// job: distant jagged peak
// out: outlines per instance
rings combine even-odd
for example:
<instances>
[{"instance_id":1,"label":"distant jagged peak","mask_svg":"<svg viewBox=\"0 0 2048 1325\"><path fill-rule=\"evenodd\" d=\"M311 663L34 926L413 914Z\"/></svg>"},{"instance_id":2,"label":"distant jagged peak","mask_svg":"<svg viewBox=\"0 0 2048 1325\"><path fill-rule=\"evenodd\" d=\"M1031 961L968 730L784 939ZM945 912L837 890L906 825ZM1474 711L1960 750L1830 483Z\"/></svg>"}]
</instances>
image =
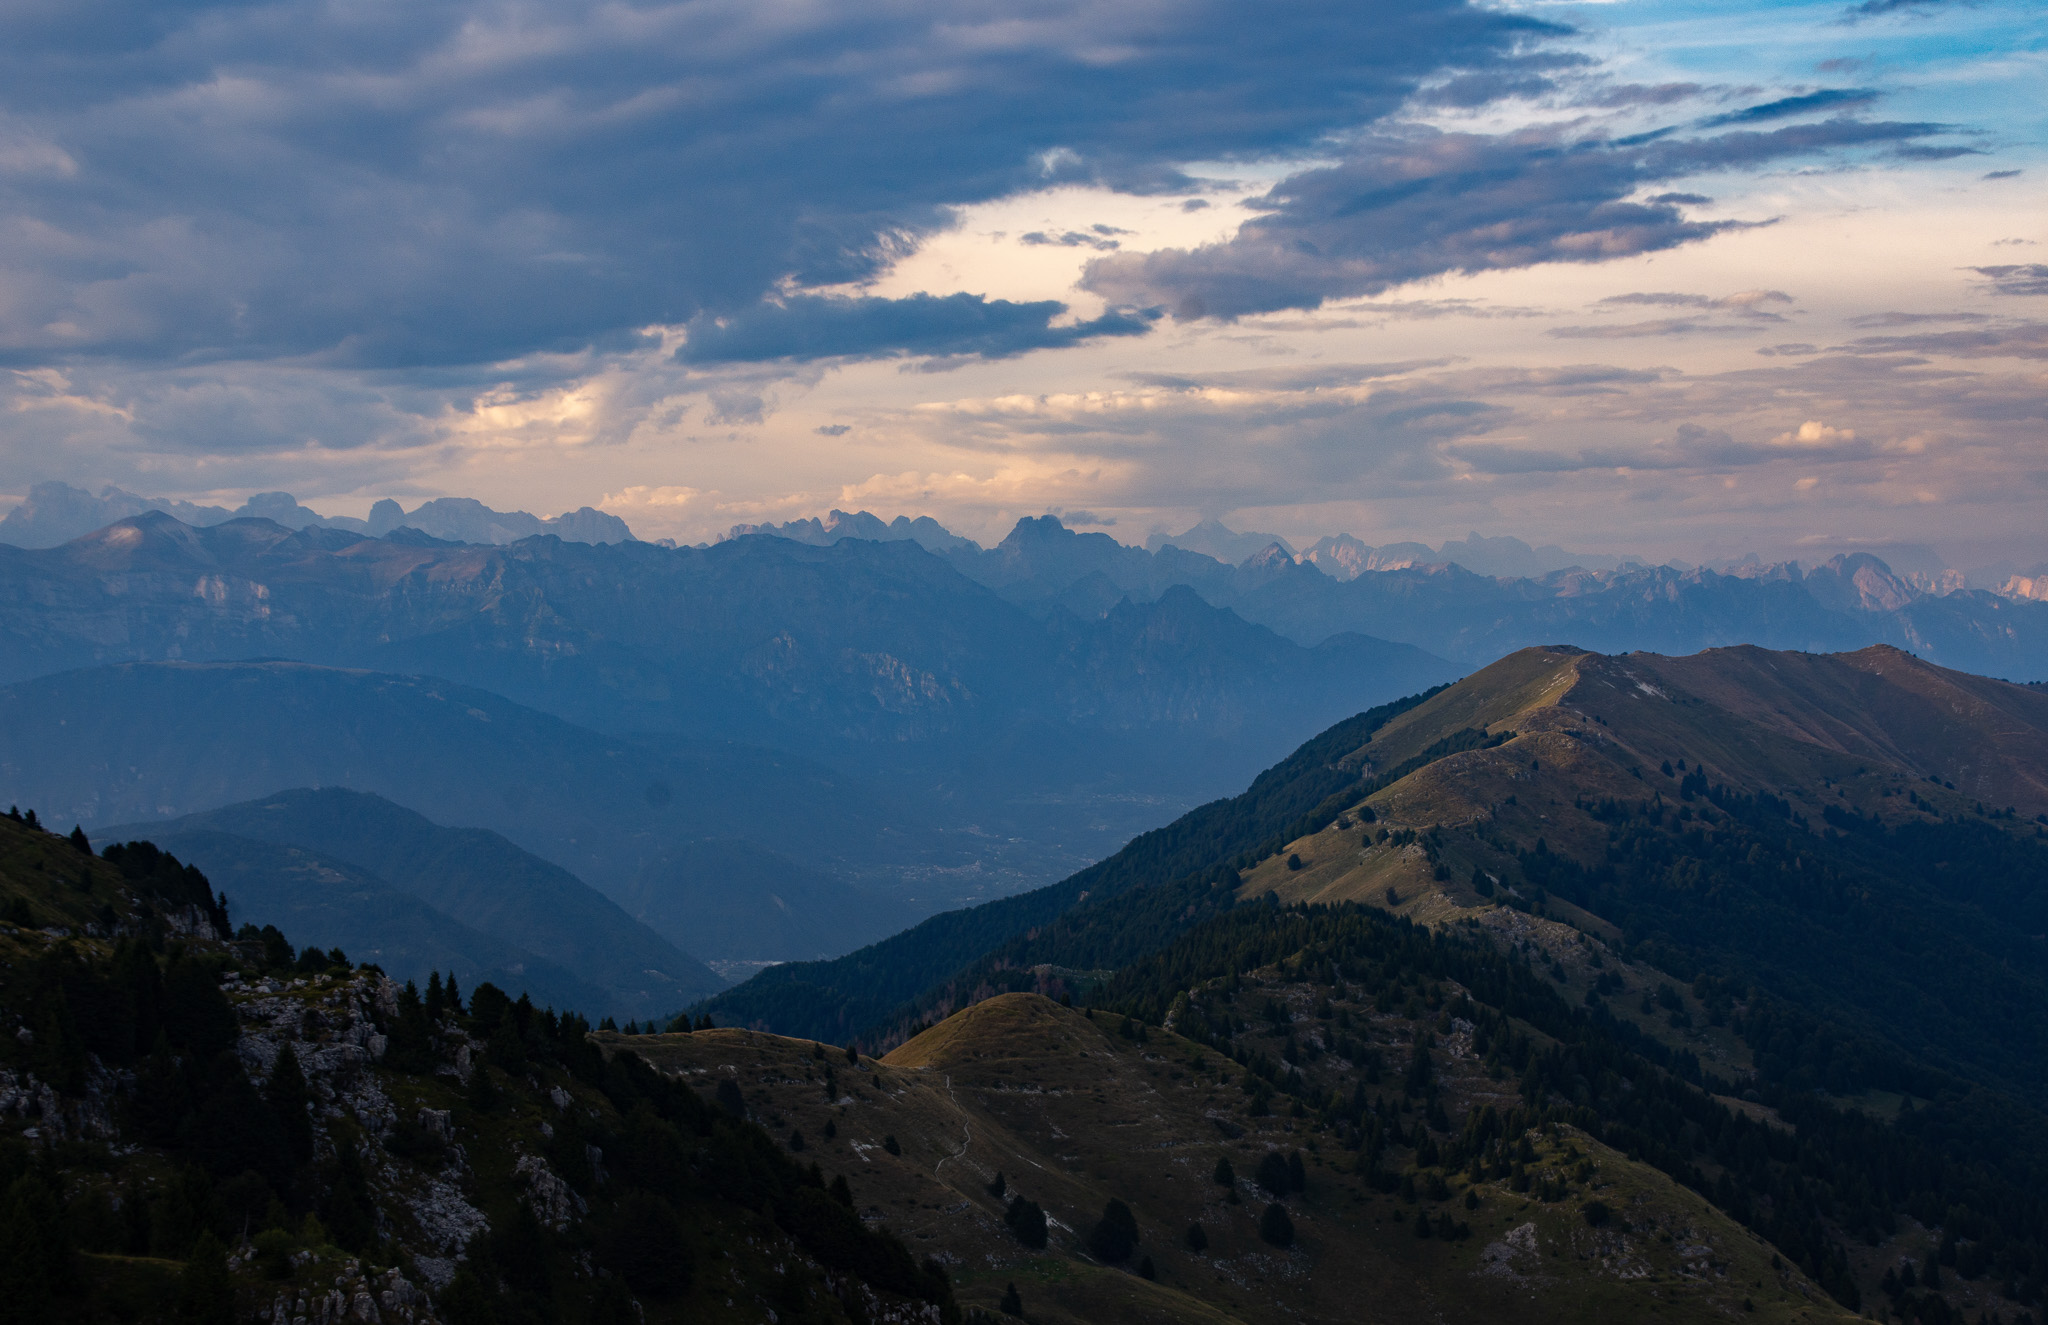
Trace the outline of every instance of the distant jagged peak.
<instances>
[{"instance_id":1,"label":"distant jagged peak","mask_svg":"<svg viewBox=\"0 0 2048 1325\"><path fill-rule=\"evenodd\" d=\"M1868 552L1838 554L1807 574L1804 583L1809 593L1824 606L1839 611L1891 612L1907 606L1919 596L1917 590L1894 573L1885 561Z\"/></svg>"},{"instance_id":2,"label":"distant jagged peak","mask_svg":"<svg viewBox=\"0 0 2048 1325\"><path fill-rule=\"evenodd\" d=\"M1338 580L1349 580L1366 573L1453 564L1476 575L1507 579L1534 579L1572 569L1600 572L1618 570L1637 563L1610 554L1573 553L1555 545L1533 546L1514 536L1486 536L1472 530L1463 540L1448 540L1439 548L1422 542L1404 541L1373 546L1347 533L1322 537L1297 558Z\"/></svg>"},{"instance_id":3,"label":"distant jagged peak","mask_svg":"<svg viewBox=\"0 0 2048 1325\"><path fill-rule=\"evenodd\" d=\"M978 542L953 533L927 514L911 518L900 514L886 522L868 511L848 512L834 508L823 517L805 517L782 523L734 524L721 541L756 535L778 537L813 546L828 546L846 539L870 541L913 541L930 551L942 553L962 549L980 551Z\"/></svg>"},{"instance_id":4,"label":"distant jagged peak","mask_svg":"<svg viewBox=\"0 0 2048 1325\"><path fill-rule=\"evenodd\" d=\"M1239 570L1269 573L1283 570L1297 564L1297 558L1278 541L1267 544L1263 549L1243 559L1239 564Z\"/></svg>"},{"instance_id":5,"label":"distant jagged peak","mask_svg":"<svg viewBox=\"0 0 2048 1325\"><path fill-rule=\"evenodd\" d=\"M284 491L257 493L235 509L161 497L144 497L107 484L98 495L58 480L34 484L27 498L0 519L0 542L26 548L56 547L133 517L156 512L198 529L240 520L265 520L292 531L308 528L336 529L378 538L406 526L445 541L501 544L548 533L569 542L631 542L634 536L621 518L586 506L547 520L522 511L498 512L471 498L441 498L428 501L408 514L395 499L377 501L367 520L344 516L323 516Z\"/></svg>"},{"instance_id":6,"label":"distant jagged peak","mask_svg":"<svg viewBox=\"0 0 2048 1325\"><path fill-rule=\"evenodd\" d=\"M1155 553L1168 545L1209 556L1228 565L1236 565L1262 552L1267 546L1276 544L1291 558L1297 553L1292 544L1280 535L1260 532L1239 532L1228 528L1219 518L1207 517L1177 536L1158 531L1147 538L1145 549Z\"/></svg>"},{"instance_id":7,"label":"distant jagged peak","mask_svg":"<svg viewBox=\"0 0 2048 1325\"><path fill-rule=\"evenodd\" d=\"M504 545L525 538L551 534L568 542L605 543L636 541L627 524L618 517L587 506L546 520L524 511L500 512L473 498L447 497L426 501L410 513L388 498L373 507L369 521L351 522L372 536L381 537L401 528L410 528L442 540L462 543ZM337 527L349 527L330 520Z\"/></svg>"}]
</instances>

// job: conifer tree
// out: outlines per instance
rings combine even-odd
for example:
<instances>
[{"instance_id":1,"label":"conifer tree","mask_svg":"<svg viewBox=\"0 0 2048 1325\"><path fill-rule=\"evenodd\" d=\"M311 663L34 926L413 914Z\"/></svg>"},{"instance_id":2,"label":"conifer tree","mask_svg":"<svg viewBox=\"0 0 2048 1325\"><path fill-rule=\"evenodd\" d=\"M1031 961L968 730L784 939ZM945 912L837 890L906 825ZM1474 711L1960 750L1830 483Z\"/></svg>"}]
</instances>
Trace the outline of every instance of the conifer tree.
<instances>
[{"instance_id":1,"label":"conifer tree","mask_svg":"<svg viewBox=\"0 0 2048 1325\"><path fill-rule=\"evenodd\" d=\"M233 1283L226 1264L226 1249L210 1229L201 1231L190 1253L179 1283L179 1318L193 1325L233 1325L235 1304Z\"/></svg>"},{"instance_id":2,"label":"conifer tree","mask_svg":"<svg viewBox=\"0 0 2048 1325\"><path fill-rule=\"evenodd\" d=\"M1138 1229L1134 1215L1126 1203L1112 1197L1106 1204L1101 1218L1091 1231L1088 1241L1089 1252L1105 1264L1119 1264L1128 1258L1138 1242Z\"/></svg>"},{"instance_id":3,"label":"conifer tree","mask_svg":"<svg viewBox=\"0 0 2048 1325\"><path fill-rule=\"evenodd\" d=\"M0 1295L0 1310L12 1310L14 1320L35 1321L50 1319L54 1297L75 1284L73 1254L57 1199L41 1174L31 1173L16 1179L0 1199Z\"/></svg>"},{"instance_id":4,"label":"conifer tree","mask_svg":"<svg viewBox=\"0 0 2048 1325\"><path fill-rule=\"evenodd\" d=\"M310 1092L294 1048L288 1041L280 1050L274 1063L266 1089L266 1100L277 1114L293 1160L303 1165L313 1157L314 1133L308 1110Z\"/></svg>"},{"instance_id":5,"label":"conifer tree","mask_svg":"<svg viewBox=\"0 0 2048 1325\"><path fill-rule=\"evenodd\" d=\"M1047 1225L1043 1210L1038 1203L1017 1194L1012 1197L1005 1215L1005 1222L1023 1245L1034 1250L1043 1249L1047 1244Z\"/></svg>"},{"instance_id":6,"label":"conifer tree","mask_svg":"<svg viewBox=\"0 0 2048 1325\"><path fill-rule=\"evenodd\" d=\"M1291 1218L1283 1206L1275 1202L1269 1204L1261 1219L1259 1229L1261 1239L1273 1246L1284 1249L1291 1246L1294 1240L1295 1232Z\"/></svg>"}]
</instances>

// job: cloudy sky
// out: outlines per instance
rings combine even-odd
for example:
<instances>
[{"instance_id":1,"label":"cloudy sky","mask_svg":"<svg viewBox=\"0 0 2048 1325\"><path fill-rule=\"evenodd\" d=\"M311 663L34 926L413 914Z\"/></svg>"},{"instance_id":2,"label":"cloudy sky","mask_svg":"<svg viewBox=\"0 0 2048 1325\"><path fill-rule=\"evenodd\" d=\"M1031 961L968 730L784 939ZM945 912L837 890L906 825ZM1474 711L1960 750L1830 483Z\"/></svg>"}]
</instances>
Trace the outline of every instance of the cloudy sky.
<instances>
[{"instance_id":1,"label":"cloudy sky","mask_svg":"<svg viewBox=\"0 0 2048 1325\"><path fill-rule=\"evenodd\" d=\"M362 514L374 499L466 495L542 513L601 504L650 537L706 538L733 524L850 509L929 515L985 540L1048 509L1131 541L1209 515L1303 540L1342 530L1374 542L1479 532L1666 557L1816 551L1847 543L1932 542L1957 562L2048 555L2048 7L2035 0L1467 4L1452 0L1318 0L1243 6L1195 0L865 0L641 0L18 0L0 14L0 491L9 502L43 479L213 501L284 488L327 513Z\"/></svg>"}]
</instances>

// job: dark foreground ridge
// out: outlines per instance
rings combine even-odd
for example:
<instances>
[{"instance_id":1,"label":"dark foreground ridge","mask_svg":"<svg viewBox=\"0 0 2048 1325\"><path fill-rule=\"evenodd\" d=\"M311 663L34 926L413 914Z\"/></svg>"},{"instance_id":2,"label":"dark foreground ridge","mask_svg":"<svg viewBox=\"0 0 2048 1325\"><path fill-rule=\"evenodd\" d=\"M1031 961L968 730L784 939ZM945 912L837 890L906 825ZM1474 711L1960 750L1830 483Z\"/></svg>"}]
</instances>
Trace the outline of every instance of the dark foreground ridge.
<instances>
[{"instance_id":1,"label":"dark foreground ridge","mask_svg":"<svg viewBox=\"0 0 2048 1325\"><path fill-rule=\"evenodd\" d=\"M771 1298L785 1320L959 1321L945 1270L855 1214L847 1187L789 1155L732 1100L658 1074L614 1036L594 1036L587 1022L482 984L467 994L435 974L423 994L335 951L297 950L273 927L228 934L226 905L201 874L147 843L116 844L96 858L84 840L42 832L33 818L0 817L0 1008L17 1024L0 1077L0 1251L9 1320L519 1323L717 1320L733 1293L745 1295L753 1320Z\"/></svg>"}]
</instances>

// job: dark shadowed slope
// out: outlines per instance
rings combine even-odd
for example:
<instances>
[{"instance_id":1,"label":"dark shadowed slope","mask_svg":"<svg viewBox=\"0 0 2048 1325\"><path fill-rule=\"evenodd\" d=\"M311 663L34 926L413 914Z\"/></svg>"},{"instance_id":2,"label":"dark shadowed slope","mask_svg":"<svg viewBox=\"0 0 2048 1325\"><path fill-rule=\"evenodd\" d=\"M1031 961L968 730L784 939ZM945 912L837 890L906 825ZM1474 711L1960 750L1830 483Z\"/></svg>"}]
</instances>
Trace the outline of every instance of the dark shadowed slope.
<instances>
[{"instance_id":1,"label":"dark shadowed slope","mask_svg":"<svg viewBox=\"0 0 2048 1325\"><path fill-rule=\"evenodd\" d=\"M304 848L258 841L209 830L162 832L153 827L149 840L202 869L229 901L232 923L275 926L295 943L342 949L352 961L376 964L398 982L410 980L424 988L432 971L455 975L464 989L488 980L514 993L528 992L537 1004L626 1018L658 1015L667 1010L639 992L604 989L523 949L488 936L364 870Z\"/></svg>"},{"instance_id":2,"label":"dark shadowed slope","mask_svg":"<svg viewBox=\"0 0 2048 1325\"><path fill-rule=\"evenodd\" d=\"M159 824L125 826L109 831L113 837L215 833L304 850L360 869L491 938L535 954L606 990L613 1001L630 1001L663 1011L724 984L718 977L572 875L487 830L444 827L378 796L332 788L323 790L292 790Z\"/></svg>"},{"instance_id":3,"label":"dark shadowed slope","mask_svg":"<svg viewBox=\"0 0 2048 1325\"><path fill-rule=\"evenodd\" d=\"M301 786L333 786L380 794L440 823L493 829L642 913L673 942L709 957L815 957L819 939L838 932L849 948L916 918L915 904L898 897L879 905L869 927L846 924L870 902L842 878L923 863L946 847L912 817L852 779L792 755L720 743L664 740L658 749L596 734L490 694L439 680L280 663L117 665L0 687L0 794L64 820L89 825L174 817ZM795 868L827 929L792 933L787 912L759 888L734 888L734 875L691 847L700 838L746 842L742 853L764 862L777 854L809 863ZM714 902L720 923L701 934L670 926Z\"/></svg>"}]
</instances>

